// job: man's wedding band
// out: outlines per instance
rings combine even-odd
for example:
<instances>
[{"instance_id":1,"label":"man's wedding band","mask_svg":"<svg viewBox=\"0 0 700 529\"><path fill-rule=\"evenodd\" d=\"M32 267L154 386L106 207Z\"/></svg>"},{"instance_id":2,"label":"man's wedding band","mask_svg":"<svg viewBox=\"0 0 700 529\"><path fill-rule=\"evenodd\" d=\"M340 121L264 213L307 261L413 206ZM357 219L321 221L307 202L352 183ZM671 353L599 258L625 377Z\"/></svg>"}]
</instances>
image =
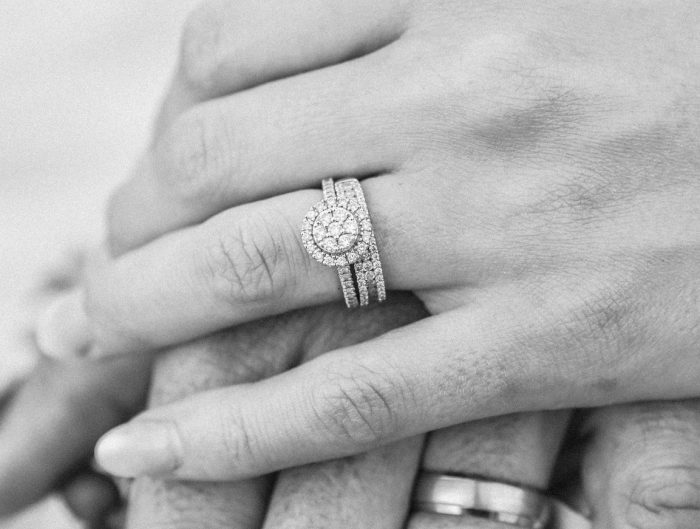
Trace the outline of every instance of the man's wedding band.
<instances>
[{"instance_id":1,"label":"man's wedding band","mask_svg":"<svg viewBox=\"0 0 700 529\"><path fill-rule=\"evenodd\" d=\"M301 232L303 244L310 255L317 261L325 265L337 267L341 286L346 304L350 308L369 305L371 297L382 303L386 298L386 290L382 267L373 228L361 184L357 179L351 178L334 182L331 178L322 181L323 200L311 208L304 219Z\"/></svg>"},{"instance_id":2,"label":"man's wedding band","mask_svg":"<svg viewBox=\"0 0 700 529\"><path fill-rule=\"evenodd\" d=\"M592 522L587 518L564 503L556 499L551 499L552 510L550 523L551 529L592 529Z\"/></svg>"},{"instance_id":3,"label":"man's wedding band","mask_svg":"<svg viewBox=\"0 0 700 529\"><path fill-rule=\"evenodd\" d=\"M414 510L424 512L444 515L463 516L468 515L479 516L506 524L529 529L544 529L551 516L551 503L547 497L533 490L503 483L427 472L421 474L417 481L413 499Z\"/></svg>"}]
</instances>

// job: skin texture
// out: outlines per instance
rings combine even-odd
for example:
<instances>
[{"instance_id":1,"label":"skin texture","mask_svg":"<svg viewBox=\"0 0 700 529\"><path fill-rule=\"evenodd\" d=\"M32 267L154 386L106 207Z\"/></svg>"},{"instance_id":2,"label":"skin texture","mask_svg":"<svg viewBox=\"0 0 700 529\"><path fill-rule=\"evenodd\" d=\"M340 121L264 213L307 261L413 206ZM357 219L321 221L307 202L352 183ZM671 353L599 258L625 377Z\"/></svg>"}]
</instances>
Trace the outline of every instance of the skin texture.
<instances>
[{"instance_id":1,"label":"skin texture","mask_svg":"<svg viewBox=\"0 0 700 529\"><path fill-rule=\"evenodd\" d=\"M554 471L569 487L569 502L578 497L578 507L593 516L596 529L695 529L700 510L697 449L700 444L700 403L696 401L624 405L593 410L585 421L579 439L570 439L569 450L577 453L570 465L562 465ZM102 419L136 411L141 406L127 384L137 371L119 379L120 369L104 370L95 378L95 364L49 369L44 363L14 394L1 416L0 429L0 516L10 514L57 488L67 490L92 475L85 470L64 481L69 469L79 469L91 453L89 438L96 438L92 426ZM535 485L542 484L553 450L539 448L535 440L544 438L543 446L552 441L550 419L524 416L489 420L445 430L431 438L423 465L432 470L451 470L520 480ZM147 479L140 496L132 493L132 523L139 517L149 527L178 527L212 509L210 529L241 526L258 527L251 522L262 518L260 500L251 505L247 487L211 484L157 484ZM328 511L339 506L332 501L341 491L340 487L359 483L348 479L343 470L352 475L352 465L331 463L285 472L280 479L289 485L277 489L273 505L279 519L302 526L322 511L334 525ZM206 371L211 381L222 376L211 369L224 366L221 353L199 352L199 359L211 355L223 363L195 364L183 356L184 349L161 362L165 370L157 384L172 388L194 375L201 381ZM105 527L103 520L118 505L111 486L93 481L85 491L85 501L71 504L77 515L91 523L90 527ZM457 520L420 515L410 521L416 527L454 527ZM474 520L468 527L492 527L487 522ZM579 473L583 475L583 484L570 485ZM36 425L44 425L42 437L34 434ZM176 492L168 495L155 494L164 488ZM105 506L103 513L93 510L96 503ZM318 502L321 493L328 494L327 502ZM128 387L133 395L120 393ZM324 476L322 487L317 484L320 476ZM85 420L75 421L79 413ZM95 387L86 383L95 379Z\"/></svg>"},{"instance_id":2,"label":"skin texture","mask_svg":"<svg viewBox=\"0 0 700 529\"><path fill-rule=\"evenodd\" d=\"M600 383L600 387L596 388L599 389L606 390L610 390L615 389L615 381L605 380L604 380ZM508 138L507 134L503 134L508 131L500 128L495 135L494 133L491 138L500 138L498 139L505 137L507 140ZM519 133L515 135L509 140L516 140L521 141L523 136ZM175 212L180 211L180 208L176 207L173 207L168 209ZM692 16L693 12L692 11L688 14L690 14L689 20L692 22L694 20ZM145 237L146 239L153 236L154 235L152 234L157 232L157 230L156 230L150 234ZM190 216L186 222L189 223L193 221L191 217ZM143 225L147 227L149 226L149 222L146 222L141 225ZM219 55L219 57L224 57L225 59L226 55L224 53L223 55ZM128 246L128 242L126 243L121 243L125 246ZM533 134L537 135L537 131L535 129ZM192 101L196 101L196 97L190 100ZM533 128L529 126L524 130L529 130L529 128ZM138 329L135 330L138 331L134 334L138 335L139 334ZM206 9L202 9L201 12L206 12ZM606 321L608 316L607 314L606 317L603 321ZM179 83L175 83L175 87L177 87ZM590 197L583 197L587 199L588 201ZM638 154L639 151L635 151L635 154ZM490 136L486 135L486 139L490 138L488 137ZM624 146L625 150L629 146ZM118 211L118 207L113 208ZM172 227L173 226L166 228L167 229L171 229ZM118 240L118 236L113 239ZM682 4L678 3L680 4L678 5L682 7ZM114 246L118 246L117 242ZM142 337L138 337L139 341ZM197 84L196 81L192 84ZM644 134L640 135L644 137ZM126 202L128 206L128 201L126 201ZM117 226L120 223L116 223ZM528 137L527 133L525 136ZM675 6L673 7L679 7L677 6L673 5ZM478 9L476 12L478 13ZM239 44L238 42L235 44ZM535 122L538 120L534 120ZM128 207L127 210L125 211L128 211ZM224 20L226 20L225 17ZM691 163L693 163L692 160ZM222 76L225 77L227 76ZM555 101L556 103L556 98ZM649 139L651 138L646 138ZM642 151L644 150L643 148ZM182 208L185 209L187 208Z\"/></svg>"},{"instance_id":3,"label":"skin texture","mask_svg":"<svg viewBox=\"0 0 700 529\"><path fill-rule=\"evenodd\" d=\"M275 480L271 477L225 484L198 484L156 480L148 478L138 479L132 487L127 528L178 527L199 528L261 528L297 527L401 527L405 518L411 486L420 455L423 440L415 438L354 458L296 469L283 473ZM368 338L380 332L424 316L423 307L408 295L386 306L348 316L342 306L336 305L256 322L178 348L160 357L154 368L151 405L156 406L214 387L251 382L288 369L293 365L314 357L338 345ZM220 420L211 414L210 420Z\"/></svg>"},{"instance_id":4,"label":"skin texture","mask_svg":"<svg viewBox=\"0 0 700 529\"><path fill-rule=\"evenodd\" d=\"M379 2L377 24L346 12L335 22L357 28L357 42L375 42L375 51L336 43L335 60L306 49L292 76L275 68L273 59L256 69L232 69L230 59L255 48L243 27L269 5L213 3L198 10L184 37L183 58L173 90L204 84L192 71L208 22L228 37L215 40L216 60L207 80L229 95L195 105L164 127L134 178L115 197L112 207L113 245L124 249L153 240L101 266L68 305L74 332L103 354L132 352L187 340L241 322L339 298L336 273L311 261L299 243L298 223L321 193L311 190L322 176L342 174L377 175L364 180L389 287L414 290L434 317L353 347L343 348L263 382L204 394L149 412L104 440L97 455L103 465L119 475L166 473L186 479L238 479L310 462L354 454L427 431L484 417L529 410L601 405L632 400L684 398L695 395L700 374L698 276L700 222L697 148L700 68L696 54L699 14L696 2L609 3L443 2ZM244 462L230 456L223 440L234 437L261 448ZM195 411L204 407L236 409L231 423L211 425ZM330 12L299 9L299 34ZM275 58L293 36L272 37L264 51ZM158 457L142 457L146 439L163 447ZM272 414L267 424L254 420L261 406ZM130 239L116 225L131 233L131 221L145 228Z\"/></svg>"},{"instance_id":5,"label":"skin texture","mask_svg":"<svg viewBox=\"0 0 700 529\"><path fill-rule=\"evenodd\" d=\"M643 403L625 406L616 406L594 411L589 418L585 431L593 440L589 446L582 467L584 490L594 508L595 529L613 528L670 529L691 529L697 526L700 519L700 445L698 441L700 434L700 400L672 403Z\"/></svg>"},{"instance_id":6,"label":"skin texture","mask_svg":"<svg viewBox=\"0 0 700 529\"><path fill-rule=\"evenodd\" d=\"M140 478L132 486L127 528L237 528L246 529L339 528L401 528L406 518L412 484L422 449L422 438L413 438L360 456L306 466L282 472L275 481L270 477L228 484L196 484ZM342 306L337 305L257 322L176 349L160 357L155 366L151 405L157 406L215 386L249 382L287 368L296 362L310 359L343 343L352 343L424 315L420 306L405 296L385 306L348 315ZM436 432L428 438L423 465L428 470L484 475L533 487L546 488L567 420L567 413L537 413L489 420ZM446 522L441 516L420 515L412 518L411 527L438 527ZM473 519L475 526L506 527ZM293 338L307 336L300 344ZM309 333L309 325L319 331Z\"/></svg>"}]
</instances>

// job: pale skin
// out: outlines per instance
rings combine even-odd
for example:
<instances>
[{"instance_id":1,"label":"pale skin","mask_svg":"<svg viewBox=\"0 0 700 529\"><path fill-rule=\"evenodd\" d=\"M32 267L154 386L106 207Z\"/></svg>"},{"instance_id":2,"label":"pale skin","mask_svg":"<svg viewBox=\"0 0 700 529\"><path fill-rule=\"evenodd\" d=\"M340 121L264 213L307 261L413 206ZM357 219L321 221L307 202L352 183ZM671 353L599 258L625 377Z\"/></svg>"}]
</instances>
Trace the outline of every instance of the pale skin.
<instances>
[{"instance_id":1,"label":"pale skin","mask_svg":"<svg viewBox=\"0 0 700 529\"><path fill-rule=\"evenodd\" d=\"M342 349L267 382L203 395L147 414L120 431L110 459L131 460L132 468L112 468L117 473L171 472L176 477L215 479L239 478L321 458L342 456L425 431L489 415L540 408L586 406L641 399L688 397L697 393L698 250L697 59L693 53L698 23L697 6L688 2L616 4L528 3L378 2L332 20L334 9L299 9L285 29L306 36L308 27L334 23L332 32L317 32L324 44L289 58L288 33L270 34L262 47L250 32L227 30L252 27L248 14L262 20L291 14L238 3L204 7L190 24L180 76L175 82L168 104L232 94L192 108L164 130L136 177L115 197L112 210L113 246L127 249L213 216L208 222L172 233L107 264L67 306L74 313L58 315L78 324L73 341L94 343L106 354L166 345L269 314L339 297L334 272L314 266L296 242L296 224L321 193L295 190L316 185L321 177L336 174L381 174L365 182L390 287L415 290L435 317L357 347ZM165 450L159 468L139 468L137 437L152 434L167 446L171 434L153 426L170 421L182 432L209 431L204 443L179 438L183 452ZM225 453L220 440L238 435L270 449L240 464ZM222 431L201 423L194 409L219 405L236 414ZM355 404L378 396L387 408L367 418ZM266 424L255 423L252 412L262 406L271 413ZM347 438L348 424L369 427L362 436ZM194 60L213 47L217 61ZM307 403L293 419L289 419L292 403ZM328 380L327 373L350 373L347 379ZM225 32L200 31L209 21ZM236 431L236 424L248 424L252 431ZM79 311L87 298L87 321ZM649 46L650 35L665 46ZM102 463L111 464L106 444ZM291 431L299 444L285 443ZM232 36L211 41L210 34Z\"/></svg>"},{"instance_id":2,"label":"pale skin","mask_svg":"<svg viewBox=\"0 0 700 529\"><path fill-rule=\"evenodd\" d=\"M148 528L267 529L322 527L342 529L372 527L400 528L408 516L410 529L434 529L446 527L506 528L510 527L474 518L456 519L425 514L407 515L410 486L418 467L434 471L462 473L547 489L567 415L549 412L508 416L445 429L430 436L421 462L421 439L415 438L345 460L325 462L282 472L273 487L269 477L233 483L187 483L141 477L131 488L126 529ZM63 483L57 478L89 457L91 445L104 428L139 410L146 387L144 357L119 357L96 362L45 363L17 393L0 429L0 512L7 513L39 498L50 488L60 484L72 509L94 527L102 529L115 501L113 487L93 473L82 472ZM593 412L586 421L585 441L570 448L584 454L583 481L574 483L568 474L557 475L555 481L569 486L569 500L593 516L596 529L664 528L695 528L700 502L697 486L700 434L700 405L695 401L612 407ZM271 375L341 344L352 343L422 316L422 309L407 297L384 307L348 316L341 304L264 321L172 349L156 361L150 405L162 405L214 387L244 383ZM46 433L42 436L31 435L36 426Z\"/></svg>"},{"instance_id":3,"label":"pale skin","mask_svg":"<svg viewBox=\"0 0 700 529\"><path fill-rule=\"evenodd\" d=\"M546 489L567 416L558 412L508 416L450 428L430 434L421 462L421 440L416 438L349 459L316 464L282 472L273 488L268 477L235 483L192 484L148 478L138 479L131 490L126 528L147 528L274 529L320 526L331 529L370 527L398 528L407 519L410 485L418 467L439 472L456 472ZM149 357L131 356L101 360L43 361L29 379L12 396L0 424L0 514L10 513L36 500L55 487L60 488L73 511L94 529L112 528L117 498L108 480L81 466L88 462L94 442L107 429L141 410L148 383ZM569 502L593 516L597 529L619 529L656 527L694 528L700 505L697 487L700 434L700 405L695 401L612 407L593 412L586 420L583 439L565 449L576 454L570 468L578 468L583 453L583 482L573 479L574 473L562 468L555 477L556 491L565 485ZM395 297L390 305L348 315L340 304L251 324L172 349L157 360L150 399L153 406L182 399L194 392L251 381L271 375L332 348L364 339L425 315L414 299ZM409 517L411 529L453 527L504 528L508 527L474 518L456 519L420 514Z\"/></svg>"}]
</instances>

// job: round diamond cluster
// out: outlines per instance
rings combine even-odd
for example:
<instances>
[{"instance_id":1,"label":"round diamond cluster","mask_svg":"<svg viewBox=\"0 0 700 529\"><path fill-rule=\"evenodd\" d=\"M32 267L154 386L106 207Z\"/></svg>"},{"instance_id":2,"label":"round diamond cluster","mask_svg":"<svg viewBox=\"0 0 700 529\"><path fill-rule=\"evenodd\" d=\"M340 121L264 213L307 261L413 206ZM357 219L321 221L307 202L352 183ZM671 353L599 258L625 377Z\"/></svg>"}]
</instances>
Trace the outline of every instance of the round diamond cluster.
<instances>
[{"instance_id":1,"label":"round diamond cluster","mask_svg":"<svg viewBox=\"0 0 700 529\"><path fill-rule=\"evenodd\" d=\"M344 253L350 250L357 240L359 233L359 226L356 218L347 210L341 207L337 207L332 211L325 211L318 216L314 222L312 234L315 243L323 250L332 254L337 254Z\"/></svg>"},{"instance_id":2,"label":"round diamond cluster","mask_svg":"<svg viewBox=\"0 0 700 529\"><path fill-rule=\"evenodd\" d=\"M305 217L302 228L302 240L307 250L317 261L330 266L344 266L356 262L368 255L371 236L371 225L366 211L354 200L336 199L338 200L324 200L315 205Z\"/></svg>"}]
</instances>

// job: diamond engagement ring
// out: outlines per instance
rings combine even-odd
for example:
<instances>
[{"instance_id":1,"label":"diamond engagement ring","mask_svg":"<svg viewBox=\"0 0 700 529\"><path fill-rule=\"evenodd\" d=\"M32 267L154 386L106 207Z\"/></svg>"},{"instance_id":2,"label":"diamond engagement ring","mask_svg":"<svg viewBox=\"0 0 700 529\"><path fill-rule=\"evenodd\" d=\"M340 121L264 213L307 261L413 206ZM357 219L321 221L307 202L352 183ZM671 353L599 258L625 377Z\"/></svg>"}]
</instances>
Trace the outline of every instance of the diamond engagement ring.
<instances>
[{"instance_id":1,"label":"diamond engagement ring","mask_svg":"<svg viewBox=\"0 0 700 529\"><path fill-rule=\"evenodd\" d=\"M341 285L346 304L350 308L368 305L372 296L379 302L386 300L386 290L383 273L371 220L361 185L357 179L346 179L335 182L331 178L322 181L323 200L314 206L305 216L302 227L302 241L309 254L317 261L325 265L337 267Z\"/></svg>"}]
</instances>

